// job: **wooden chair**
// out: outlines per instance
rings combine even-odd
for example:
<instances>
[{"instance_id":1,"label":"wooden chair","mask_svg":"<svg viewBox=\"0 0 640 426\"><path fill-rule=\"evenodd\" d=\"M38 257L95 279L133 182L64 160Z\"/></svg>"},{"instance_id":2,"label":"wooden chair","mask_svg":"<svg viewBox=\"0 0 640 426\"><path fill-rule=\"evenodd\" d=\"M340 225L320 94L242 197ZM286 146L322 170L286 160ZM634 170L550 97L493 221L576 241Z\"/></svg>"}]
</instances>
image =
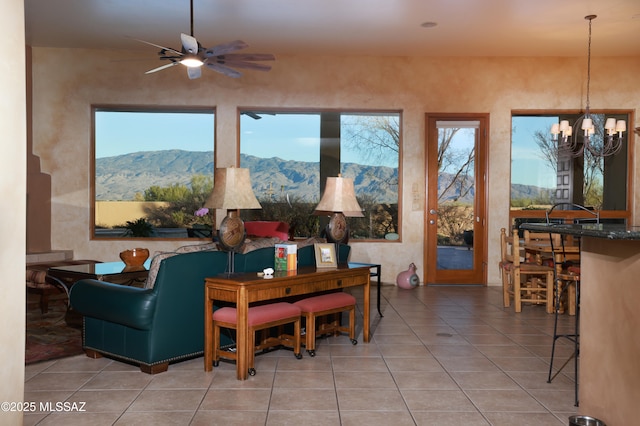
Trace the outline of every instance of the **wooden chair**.
<instances>
[{"instance_id":1,"label":"wooden chair","mask_svg":"<svg viewBox=\"0 0 640 426\"><path fill-rule=\"evenodd\" d=\"M296 359L302 359L300 334L301 324L300 308L290 303L282 302L250 307L248 314L249 337L248 348L255 348L250 353L248 367L250 376L256 375L255 364L255 352L261 350L282 345L292 347ZM218 367L220 357L237 361L237 353L220 349L220 328L237 329L237 315L236 308L224 307L213 312L213 366ZM276 337L267 337L256 345L255 336L258 331L291 323L294 325L293 336L282 334Z\"/></svg>"},{"instance_id":2,"label":"wooden chair","mask_svg":"<svg viewBox=\"0 0 640 426\"><path fill-rule=\"evenodd\" d=\"M519 237L515 232L510 235L506 235L506 228L501 228L501 261L499 265L502 277L504 307L509 307L513 297L515 312L521 312L522 303L545 304L547 313L553 313L553 299L554 267L543 265L532 262L526 262L522 261L524 254L521 249Z\"/></svg>"},{"instance_id":3,"label":"wooden chair","mask_svg":"<svg viewBox=\"0 0 640 426\"><path fill-rule=\"evenodd\" d=\"M356 301L355 297L347 293L341 292L336 292L306 298L294 303L301 311L301 315L305 317L306 321L306 332L305 347L310 356L315 356L315 342L317 335L332 334L337 334L343 332L348 332L353 345L357 344L355 337L355 311ZM320 326L318 332L316 332L316 320L320 317L341 313L346 311L349 311L349 326L345 327L341 326L339 316L329 323L325 323Z\"/></svg>"}]
</instances>

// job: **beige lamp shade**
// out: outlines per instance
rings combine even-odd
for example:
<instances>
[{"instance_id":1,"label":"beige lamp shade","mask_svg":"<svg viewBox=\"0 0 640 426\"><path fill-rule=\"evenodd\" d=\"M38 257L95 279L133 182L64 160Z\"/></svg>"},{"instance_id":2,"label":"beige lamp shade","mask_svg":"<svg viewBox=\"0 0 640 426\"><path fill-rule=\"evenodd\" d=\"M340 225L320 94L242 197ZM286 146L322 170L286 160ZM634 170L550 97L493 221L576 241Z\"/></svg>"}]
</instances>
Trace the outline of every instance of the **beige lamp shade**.
<instances>
[{"instance_id":1,"label":"beige lamp shade","mask_svg":"<svg viewBox=\"0 0 640 426\"><path fill-rule=\"evenodd\" d=\"M328 177L322 198L316 208L313 214L320 215L329 215L336 212L341 212L347 217L364 217L361 206L360 207L356 198L353 179L339 177Z\"/></svg>"},{"instance_id":2,"label":"beige lamp shade","mask_svg":"<svg viewBox=\"0 0 640 426\"><path fill-rule=\"evenodd\" d=\"M214 175L214 187L212 192L206 201L204 207L215 209L233 210L238 209L260 209L261 206L254 194L251 185L249 169L241 168L229 167L231 168L216 168Z\"/></svg>"}]
</instances>

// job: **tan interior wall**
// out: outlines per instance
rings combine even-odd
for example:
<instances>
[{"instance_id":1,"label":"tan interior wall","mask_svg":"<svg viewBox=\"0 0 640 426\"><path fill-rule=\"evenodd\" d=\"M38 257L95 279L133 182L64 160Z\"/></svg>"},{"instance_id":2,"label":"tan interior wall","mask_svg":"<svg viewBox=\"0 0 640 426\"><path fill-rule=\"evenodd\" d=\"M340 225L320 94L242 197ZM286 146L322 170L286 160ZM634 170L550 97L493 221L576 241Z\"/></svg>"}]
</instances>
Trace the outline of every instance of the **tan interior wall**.
<instances>
[{"instance_id":1,"label":"tan interior wall","mask_svg":"<svg viewBox=\"0 0 640 426\"><path fill-rule=\"evenodd\" d=\"M335 57L279 56L269 73L246 72L241 79L232 79L206 70L200 80L189 80L181 66L147 76L143 73L157 64L152 54L149 61L121 61L128 58L139 59L139 52L132 52L35 48L33 52L34 131L33 136L34 154L40 157L43 171L52 175L52 244L54 249L73 249L77 257L116 260L125 243L114 241L93 241L89 239L91 104L138 105L191 105L216 107L217 166L235 165L238 153L238 107L251 107L370 109L403 110L402 197L405 201L401 216L402 238L401 242L353 243L353 260L383 262L383 281L390 282L412 262L417 263L419 276L424 277L423 252L425 172L425 112L478 112L490 114L488 197L488 277L490 285L498 285L499 229L508 226L510 158L511 110L550 109L578 110L584 104L586 72L584 58L473 58ZM599 109L637 109L640 104L640 87L636 84L640 70L640 58L592 58L591 107ZM147 244L151 250L169 250L181 242L160 241ZM422 202L412 203L415 188Z\"/></svg>"},{"instance_id":2,"label":"tan interior wall","mask_svg":"<svg viewBox=\"0 0 640 426\"><path fill-rule=\"evenodd\" d=\"M96 226L102 226L111 227L123 225L128 221L143 217L147 219L149 211L169 205L171 203L163 202L158 202L128 201L124 202L120 201L100 201L95 203Z\"/></svg>"},{"instance_id":3,"label":"tan interior wall","mask_svg":"<svg viewBox=\"0 0 640 426\"><path fill-rule=\"evenodd\" d=\"M0 50L12 53L3 58L0 80L2 91L0 98L0 169L2 176L0 180L0 194L2 198L2 207L0 211L0 233L2 240L0 247L0 268L2 272L0 306L0 361L0 401L5 402L19 404L24 401L25 309L25 287L24 280L26 213L26 140L25 49L24 8L22 0L5 0L0 5ZM13 425L22 425L22 410L5 411L0 412L0 424Z\"/></svg>"}]
</instances>

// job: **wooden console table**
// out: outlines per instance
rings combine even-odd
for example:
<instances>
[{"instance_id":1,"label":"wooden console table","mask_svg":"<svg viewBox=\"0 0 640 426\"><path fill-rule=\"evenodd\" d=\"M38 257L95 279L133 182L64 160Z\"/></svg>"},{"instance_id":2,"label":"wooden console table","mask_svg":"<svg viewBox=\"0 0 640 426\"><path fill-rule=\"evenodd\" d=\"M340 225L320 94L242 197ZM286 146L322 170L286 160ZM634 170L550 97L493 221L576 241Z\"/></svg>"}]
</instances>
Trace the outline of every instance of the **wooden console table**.
<instances>
[{"instance_id":1,"label":"wooden console table","mask_svg":"<svg viewBox=\"0 0 640 426\"><path fill-rule=\"evenodd\" d=\"M369 342L370 292L370 268L366 266L351 267L345 264L331 269L317 269L313 267L305 267L289 272L276 272L273 278L265 278L254 273L232 273L206 278L205 301L205 346L204 367L205 371L211 371L213 362L213 333L212 316L214 301L233 302L237 308L237 330L236 345L237 357L236 368L238 381L247 379L249 351L248 323L247 319L249 304L251 303L350 287L364 286L363 319L363 340Z\"/></svg>"}]
</instances>

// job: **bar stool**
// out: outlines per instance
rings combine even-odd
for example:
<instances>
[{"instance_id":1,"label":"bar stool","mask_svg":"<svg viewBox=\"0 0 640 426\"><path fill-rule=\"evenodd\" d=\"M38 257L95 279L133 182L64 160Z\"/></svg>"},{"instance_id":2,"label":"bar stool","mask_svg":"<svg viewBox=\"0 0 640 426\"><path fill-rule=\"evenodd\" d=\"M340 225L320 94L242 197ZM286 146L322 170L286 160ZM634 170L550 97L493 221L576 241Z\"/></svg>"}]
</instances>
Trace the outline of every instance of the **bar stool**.
<instances>
[{"instance_id":1,"label":"bar stool","mask_svg":"<svg viewBox=\"0 0 640 426\"><path fill-rule=\"evenodd\" d=\"M282 345L293 348L294 354L297 359L302 359L300 334L301 312L300 308L290 303L278 302L251 307L248 311L249 340L247 347L252 348L248 364L249 370L249 375L254 376L256 372L254 364L256 351ZM213 366L218 367L220 358L230 359L237 362L237 353L220 349L220 328L237 329L237 309L230 307L223 307L213 313ZM285 325L291 323L295 326L293 336L282 334L277 337L268 337L261 341L259 345L256 345L255 338L256 331L264 330L273 327Z\"/></svg>"},{"instance_id":2,"label":"bar stool","mask_svg":"<svg viewBox=\"0 0 640 426\"><path fill-rule=\"evenodd\" d=\"M346 311L349 311L349 327L341 327L339 317L330 323L324 324L319 328L319 335L330 334L338 334L341 332L348 332L353 345L357 344L355 337L355 309L356 301L355 297L347 293L341 292L335 292L311 297L303 299L293 304L301 309L301 315L305 317L306 323L306 340L305 347L310 356L315 356L316 323L317 318Z\"/></svg>"},{"instance_id":3,"label":"bar stool","mask_svg":"<svg viewBox=\"0 0 640 426\"><path fill-rule=\"evenodd\" d=\"M575 406L579 406L579 386L578 382L579 358L579 342L580 338L579 327L580 303L580 266L569 266L564 269L564 262L566 258L554 255L558 249L565 253L564 246L565 242L562 238L560 242L560 247L552 247L555 275L554 279L555 287L555 317L552 348L548 379L549 384L571 360L574 359L575 391ZM600 218L599 211L587 209L587 208L578 204L562 202L553 205L545 214L547 224L551 224L552 213L556 210L566 209L579 211L585 218L574 218L572 223L591 223L600 224ZM567 299L574 304L575 310L575 328L573 334L558 334L558 317L561 307L561 296L564 292L568 293ZM554 375L553 370L556 342L559 338L565 338L574 344L574 351L567 361L563 364Z\"/></svg>"}]
</instances>

